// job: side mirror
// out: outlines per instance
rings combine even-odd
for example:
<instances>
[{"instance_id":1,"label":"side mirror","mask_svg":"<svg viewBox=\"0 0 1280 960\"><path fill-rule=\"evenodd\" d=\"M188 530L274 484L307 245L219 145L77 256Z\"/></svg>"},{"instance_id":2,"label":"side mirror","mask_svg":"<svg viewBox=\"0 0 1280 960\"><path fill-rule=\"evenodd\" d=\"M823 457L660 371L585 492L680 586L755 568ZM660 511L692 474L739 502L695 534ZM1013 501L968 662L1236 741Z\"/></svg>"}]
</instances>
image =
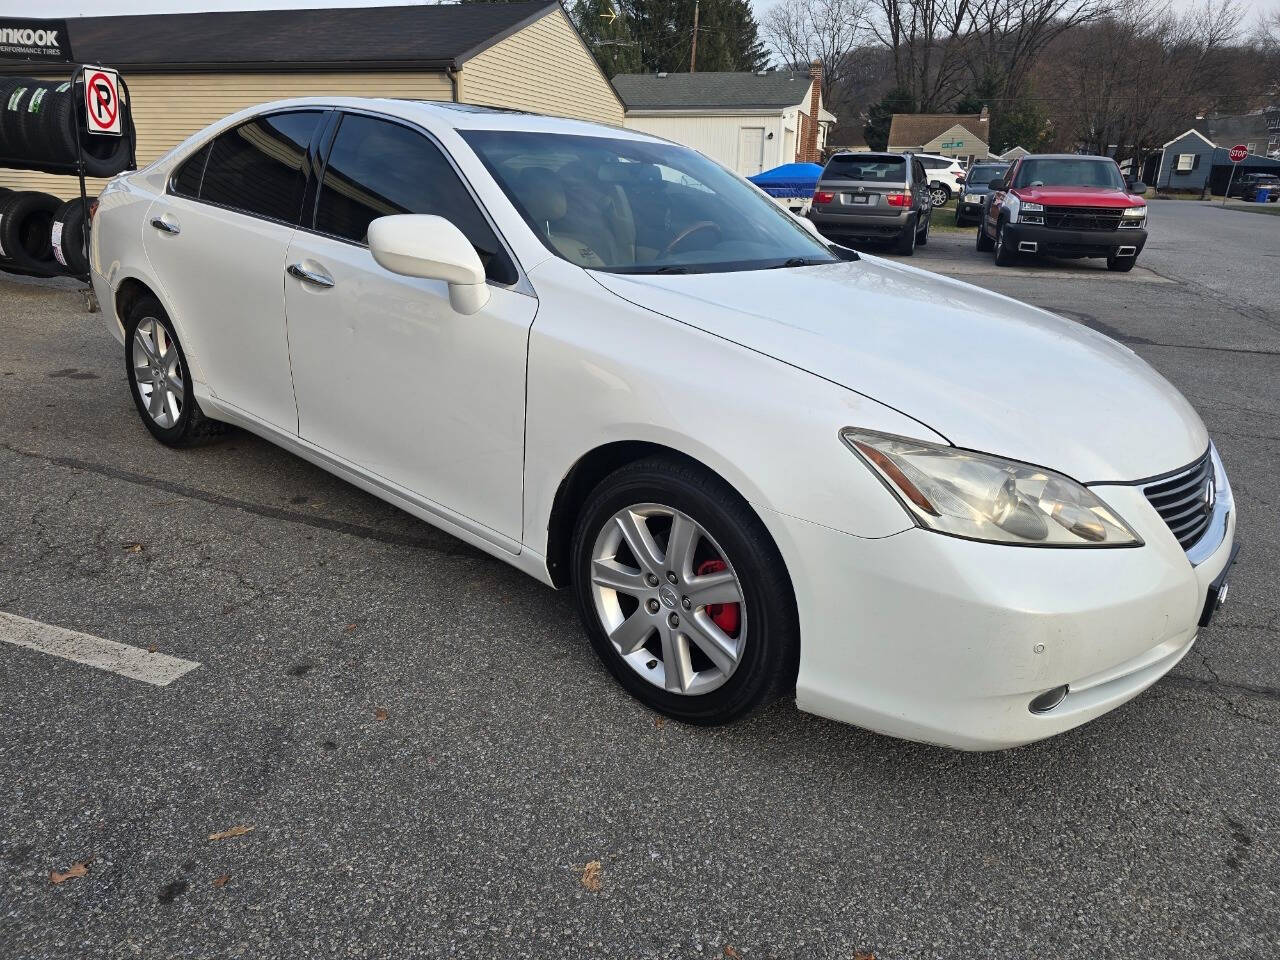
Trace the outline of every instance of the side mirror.
<instances>
[{"instance_id":1,"label":"side mirror","mask_svg":"<svg viewBox=\"0 0 1280 960\"><path fill-rule=\"evenodd\" d=\"M1130 179L1128 182L1128 187L1130 192L1136 194L1144 194L1147 188L1146 184L1140 180Z\"/></svg>"},{"instance_id":2,"label":"side mirror","mask_svg":"<svg viewBox=\"0 0 1280 960\"><path fill-rule=\"evenodd\" d=\"M1003 178L999 178L991 181L988 185L988 190L991 192L999 192L1006 191L1008 188L1007 181Z\"/></svg>"},{"instance_id":3,"label":"side mirror","mask_svg":"<svg viewBox=\"0 0 1280 960\"><path fill-rule=\"evenodd\" d=\"M456 226L441 216L412 214L387 216L374 220L368 227L368 243L375 261L387 270L400 275L445 281L449 286L450 301L455 311L467 315L474 314L484 307L490 296L483 265L473 246Z\"/></svg>"}]
</instances>

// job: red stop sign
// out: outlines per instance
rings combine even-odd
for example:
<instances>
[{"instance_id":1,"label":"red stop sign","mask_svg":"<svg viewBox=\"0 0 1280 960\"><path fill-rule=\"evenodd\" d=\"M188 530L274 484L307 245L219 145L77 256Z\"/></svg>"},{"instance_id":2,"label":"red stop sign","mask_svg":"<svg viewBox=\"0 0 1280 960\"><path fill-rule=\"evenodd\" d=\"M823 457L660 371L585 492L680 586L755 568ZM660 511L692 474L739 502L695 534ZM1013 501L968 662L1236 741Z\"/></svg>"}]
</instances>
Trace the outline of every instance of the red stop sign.
<instances>
[{"instance_id":1,"label":"red stop sign","mask_svg":"<svg viewBox=\"0 0 1280 960\"><path fill-rule=\"evenodd\" d=\"M1245 144L1238 144L1230 148L1228 155L1230 161L1237 164L1245 160L1248 154L1248 150Z\"/></svg>"}]
</instances>

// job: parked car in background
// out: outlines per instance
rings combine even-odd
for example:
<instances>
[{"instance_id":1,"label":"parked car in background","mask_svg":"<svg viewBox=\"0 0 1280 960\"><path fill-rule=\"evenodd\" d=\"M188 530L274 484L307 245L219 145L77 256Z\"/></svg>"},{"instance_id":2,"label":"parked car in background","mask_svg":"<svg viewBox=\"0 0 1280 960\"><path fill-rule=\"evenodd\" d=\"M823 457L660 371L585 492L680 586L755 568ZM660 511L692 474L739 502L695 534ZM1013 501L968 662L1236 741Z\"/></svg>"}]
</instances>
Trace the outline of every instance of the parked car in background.
<instances>
[{"instance_id":1,"label":"parked car in background","mask_svg":"<svg viewBox=\"0 0 1280 960\"><path fill-rule=\"evenodd\" d=\"M823 236L840 243L882 240L893 241L895 253L913 255L916 246L927 244L931 219L932 203L927 173L919 159L909 154L849 152L835 154L828 161L819 179L808 216Z\"/></svg>"},{"instance_id":2,"label":"parked car in background","mask_svg":"<svg viewBox=\"0 0 1280 960\"><path fill-rule=\"evenodd\" d=\"M956 207L955 222L958 227L980 222L984 211L986 199L989 195L989 186L992 181L1003 178L1011 166L1007 163L979 163L967 172L966 181Z\"/></svg>"},{"instance_id":3,"label":"parked car in background","mask_svg":"<svg viewBox=\"0 0 1280 960\"><path fill-rule=\"evenodd\" d=\"M1268 202L1275 202L1280 201L1280 176L1262 173L1243 174L1232 183L1228 196L1236 197L1252 202L1257 201L1259 190L1268 190Z\"/></svg>"},{"instance_id":4,"label":"parked car in background","mask_svg":"<svg viewBox=\"0 0 1280 960\"><path fill-rule=\"evenodd\" d=\"M1069 258L1106 258L1110 271L1131 271L1146 241L1145 185L1137 181L1127 183L1115 161L1108 157L1065 154L1050 155L1028 155L1017 160L1006 178L989 183L990 194L977 234L977 250L993 252L996 265L1009 266L1021 254L1044 254Z\"/></svg>"},{"instance_id":5,"label":"parked car in background","mask_svg":"<svg viewBox=\"0 0 1280 960\"><path fill-rule=\"evenodd\" d=\"M966 170L958 159L921 153L914 155L919 159L927 174L932 194L933 206L938 207L945 205L955 195L960 193L966 182Z\"/></svg>"}]
</instances>

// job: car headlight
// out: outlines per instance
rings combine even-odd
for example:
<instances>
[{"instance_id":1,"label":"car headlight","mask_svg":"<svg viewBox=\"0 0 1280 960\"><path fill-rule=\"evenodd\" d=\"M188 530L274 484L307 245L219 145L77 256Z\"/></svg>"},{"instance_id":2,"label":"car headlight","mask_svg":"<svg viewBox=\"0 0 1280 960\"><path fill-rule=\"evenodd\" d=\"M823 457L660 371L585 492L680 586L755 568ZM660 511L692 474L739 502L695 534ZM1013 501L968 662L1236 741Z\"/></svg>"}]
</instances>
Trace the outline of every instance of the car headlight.
<instances>
[{"instance_id":1,"label":"car headlight","mask_svg":"<svg viewBox=\"0 0 1280 960\"><path fill-rule=\"evenodd\" d=\"M841 433L842 440L874 471L921 527L954 536L995 543L1065 547L1139 546L1144 542L1121 518L1087 488L1072 479L1042 468L957 448L847 427Z\"/></svg>"},{"instance_id":2,"label":"car headlight","mask_svg":"<svg viewBox=\"0 0 1280 960\"><path fill-rule=\"evenodd\" d=\"M982 195L978 194L966 194L964 198L966 203L981 203Z\"/></svg>"},{"instance_id":3,"label":"car headlight","mask_svg":"<svg viewBox=\"0 0 1280 960\"><path fill-rule=\"evenodd\" d=\"M1146 210L1145 206L1134 207L1126 208L1123 213L1123 218L1140 218L1145 217Z\"/></svg>"}]
</instances>

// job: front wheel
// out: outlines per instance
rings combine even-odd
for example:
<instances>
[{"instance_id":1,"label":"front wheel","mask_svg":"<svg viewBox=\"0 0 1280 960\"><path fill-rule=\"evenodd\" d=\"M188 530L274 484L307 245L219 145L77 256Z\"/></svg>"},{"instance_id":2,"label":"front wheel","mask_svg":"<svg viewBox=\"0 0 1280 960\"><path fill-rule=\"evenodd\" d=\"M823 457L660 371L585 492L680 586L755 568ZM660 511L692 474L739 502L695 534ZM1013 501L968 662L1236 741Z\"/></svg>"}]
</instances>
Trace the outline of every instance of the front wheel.
<instances>
[{"instance_id":1,"label":"front wheel","mask_svg":"<svg viewBox=\"0 0 1280 960\"><path fill-rule=\"evenodd\" d=\"M1115 256L1108 256L1107 263L1108 270L1116 272L1127 272L1131 271L1136 263L1136 256L1119 257Z\"/></svg>"},{"instance_id":2,"label":"front wheel","mask_svg":"<svg viewBox=\"0 0 1280 960\"><path fill-rule=\"evenodd\" d=\"M976 245L977 252L990 253L993 248L993 242L986 232L986 228L985 217L978 219Z\"/></svg>"},{"instance_id":3,"label":"front wheel","mask_svg":"<svg viewBox=\"0 0 1280 960\"><path fill-rule=\"evenodd\" d=\"M1008 236L1008 222L1001 222L998 226L993 250L994 262L997 266L1010 266L1015 262L1016 256Z\"/></svg>"},{"instance_id":4,"label":"front wheel","mask_svg":"<svg viewBox=\"0 0 1280 960\"><path fill-rule=\"evenodd\" d=\"M574 589L579 612L596 653L618 682L642 703L677 720L706 725L731 722L768 703L794 685L798 654L798 623L790 581L776 546L748 503L716 477L688 461L662 457L643 460L620 468L600 483L580 513L573 541Z\"/></svg>"}]
</instances>

